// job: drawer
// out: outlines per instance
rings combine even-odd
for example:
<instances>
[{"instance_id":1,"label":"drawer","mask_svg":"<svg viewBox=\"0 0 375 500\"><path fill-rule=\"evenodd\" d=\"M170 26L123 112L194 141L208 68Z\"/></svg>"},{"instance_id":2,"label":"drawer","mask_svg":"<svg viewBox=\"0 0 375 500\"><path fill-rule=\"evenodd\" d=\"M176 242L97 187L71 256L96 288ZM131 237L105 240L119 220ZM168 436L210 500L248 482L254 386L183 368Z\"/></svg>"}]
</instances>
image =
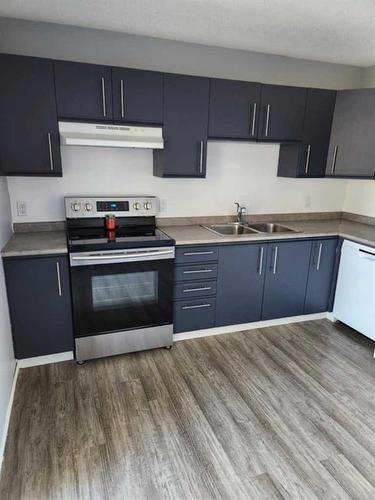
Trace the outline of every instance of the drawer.
<instances>
[{"instance_id":1,"label":"drawer","mask_svg":"<svg viewBox=\"0 0 375 500\"><path fill-rule=\"evenodd\" d=\"M218 260L218 247L208 247L195 246L191 247L176 247L176 255L175 260L177 264L192 263L196 263L210 261L214 261Z\"/></svg>"},{"instance_id":2,"label":"drawer","mask_svg":"<svg viewBox=\"0 0 375 500\"><path fill-rule=\"evenodd\" d=\"M176 283L174 287L174 299L189 299L198 297L216 295L216 280L210 280L206 281L199 281Z\"/></svg>"},{"instance_id":3,"label":"drawer","mask_svg":"<svg viewBox=\"0 0 375 500\"><path fill-rule=\"evenodd\" d=\"M211 328L215 326L215 315L216 299L212 297L213 298L200 299L185 301L178 301L174 302L174 332L176 333Z\"/></svg>"},{"instance_id":4,"label":"drawer","mask_svg":"<svg viewBox=\"0 0 375 500\"><path fill-rule=\"evenodd\" d=\"M177 266L175 268L175 281L180 281L203 280L211 279L217 277L217 273L218 265L214 263L208 263L204 264L191 265Z\"/></svg>"}]
</instances>

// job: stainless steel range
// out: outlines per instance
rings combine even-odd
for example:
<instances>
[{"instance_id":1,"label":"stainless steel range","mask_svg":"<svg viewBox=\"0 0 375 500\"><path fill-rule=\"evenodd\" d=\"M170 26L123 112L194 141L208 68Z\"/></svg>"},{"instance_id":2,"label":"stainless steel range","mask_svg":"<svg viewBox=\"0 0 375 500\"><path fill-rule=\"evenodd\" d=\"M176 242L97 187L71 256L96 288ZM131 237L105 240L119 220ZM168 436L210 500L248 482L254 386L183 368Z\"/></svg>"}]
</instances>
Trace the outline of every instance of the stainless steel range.
<instances>
[{"instance_id":1,"label":"stainless steel range","mask_svg":"<svg viewBox=\"0 0 375 500\"><path fill-rule=\"evenodd\" d=\"M173 330L172 298L173 294L174 241L156 227L155 218L159 208L159 200L154 197L100 197L96 198L70 197L65 199L65 208L67 223L67 233L71 275L76 359L80 362L90 359L153 348L171 346Z\"/></svg>"}]
</instances>

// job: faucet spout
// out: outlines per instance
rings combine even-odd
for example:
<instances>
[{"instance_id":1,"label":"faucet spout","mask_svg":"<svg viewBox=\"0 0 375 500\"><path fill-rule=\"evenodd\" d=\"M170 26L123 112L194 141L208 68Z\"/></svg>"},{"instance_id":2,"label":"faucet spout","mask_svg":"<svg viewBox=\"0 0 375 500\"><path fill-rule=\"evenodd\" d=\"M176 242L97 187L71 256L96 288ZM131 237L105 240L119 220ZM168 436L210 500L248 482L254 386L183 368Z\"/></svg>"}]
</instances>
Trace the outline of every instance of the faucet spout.
<instances>
[{"instance_id":1,"label":"faucet spout","mask_svg":"<svg viewBox=\"0 0 375 500\"><path fill-rule=\"evenodd\" d=\"M236 213L237 217L237 221L238 223L242 223L243 221L243 216L246 212L246 208L245 206L241 206L238 202L235 202L235 204L237 207Z\"/></svg>"}]
</instances>

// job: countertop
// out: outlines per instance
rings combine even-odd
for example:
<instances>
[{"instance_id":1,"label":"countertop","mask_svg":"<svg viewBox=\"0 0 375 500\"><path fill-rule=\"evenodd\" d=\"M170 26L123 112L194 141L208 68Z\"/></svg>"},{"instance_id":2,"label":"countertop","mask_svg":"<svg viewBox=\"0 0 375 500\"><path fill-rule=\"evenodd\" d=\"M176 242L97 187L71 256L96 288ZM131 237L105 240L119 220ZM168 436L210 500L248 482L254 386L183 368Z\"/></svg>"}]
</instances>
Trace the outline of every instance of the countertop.
<instances>
[{"instance_id":1,"label":"countertop","mask_svg":"<svg viewBox=\"0 0 375 500\"><path fill-rule=\"evenodd\" d=\"M283 233L267 234L263 233L237 236L224 236L218 235L198 225L165 226L159 227L176 241L176 245L210 244L231 243L274 240L279 240L316 237L339 236L356 241L363 244L375 247L375 225L366 224L340 219L333 219L329 220L289 221L280 223L300 232L295 233ZM1 252L2 257L16 257L42 255L67 254L66 236L64 231L40 231L38 232L24 232L14 233Z\"/></svg>"}]
</instances>

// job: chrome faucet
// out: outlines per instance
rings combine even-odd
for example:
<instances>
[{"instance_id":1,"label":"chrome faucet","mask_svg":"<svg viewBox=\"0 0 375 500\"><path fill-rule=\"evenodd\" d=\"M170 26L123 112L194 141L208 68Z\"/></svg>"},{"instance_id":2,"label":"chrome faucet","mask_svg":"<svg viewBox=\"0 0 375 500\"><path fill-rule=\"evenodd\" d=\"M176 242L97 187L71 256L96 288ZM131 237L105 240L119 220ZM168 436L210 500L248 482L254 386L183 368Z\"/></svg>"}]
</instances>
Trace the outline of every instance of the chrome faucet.
<instances>
[{"instance_id":1,"label":"chrome faucet","mask_svg":"<svg viewBox=\"0 0 375 500\"><path fill-rule=\"evenodd\" d=\"M246 208L245 206L241 206L238 202L235 202L235 204L237 207L237 221L238 223L242 223L243 221L243 216L246 212Z\"/></svg>"}]
</instances>

